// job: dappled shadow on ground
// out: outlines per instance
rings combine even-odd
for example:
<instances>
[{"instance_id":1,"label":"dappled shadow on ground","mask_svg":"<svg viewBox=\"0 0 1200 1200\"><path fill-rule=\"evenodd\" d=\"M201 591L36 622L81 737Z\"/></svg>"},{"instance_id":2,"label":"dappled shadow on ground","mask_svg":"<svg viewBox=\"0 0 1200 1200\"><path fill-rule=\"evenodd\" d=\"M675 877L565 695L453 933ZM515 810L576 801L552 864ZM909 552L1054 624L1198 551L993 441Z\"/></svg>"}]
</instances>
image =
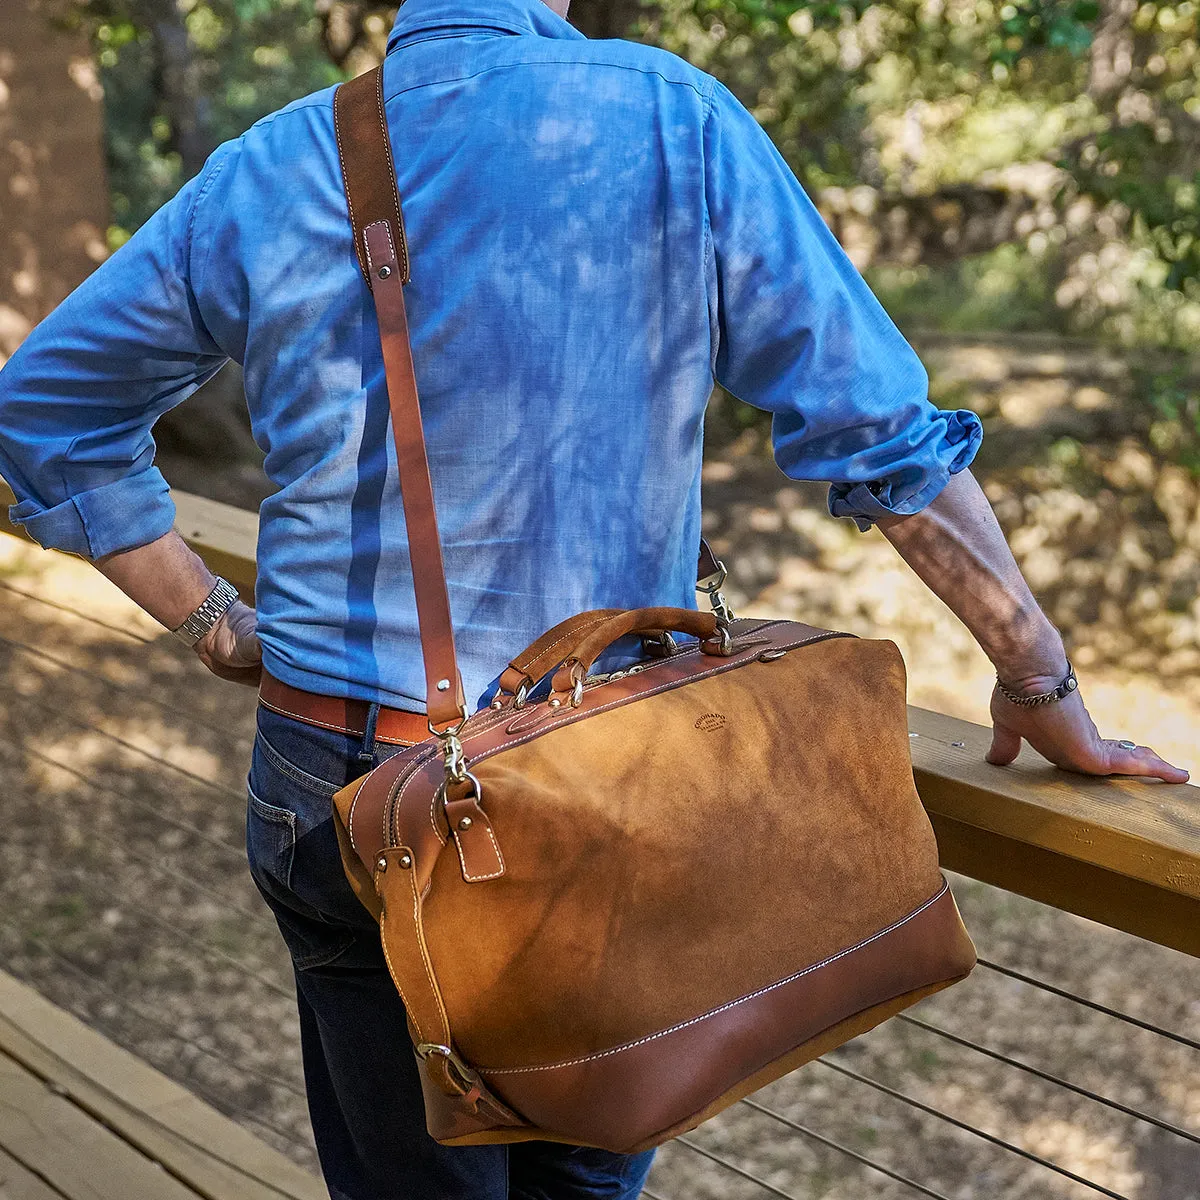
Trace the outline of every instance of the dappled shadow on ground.
<instances>
[{"instance_id":1,"label":"dappled shadow on ground","mask_svg":"<svg viewBox=\"0 0 1200 1200\"><path fill-rule=\"evenodd\" d=\"M273 923L248 878L243 854L246 771L253 728L254 695L218 683L95 576L94 603L87 596L92 574L80 562L38 557L5 536L0 566L0 803L5 834L0 843L0 952L6 968L296 1158L313 1161L301 1092L290 968Z\"/></svg>"},{"instance_id":2,"label":"dappled shadow on ground","mask_svg":"<svg viewBox=\"0 0 1200 1200\"><path fill-rule=\"evenodd\" d=\"M79 562L42 555L0 538L0 721L0 820L0 952L8 969L293 1155L311 1163L286 956L242 865L243 781L252 732L253 695L214 680ZM894 1021L834 1055L837 1062L1110 1186L1135 1200L1184 1200L1200 1166L1196 1148L914 1027ZM1200 1125L1200 1079L1193 1052L981 969L967 982L919 1007L920 1018L1007 1052L1179 1124ZM1086 1190L818 1064L766 1089L762 1104L950 1195L977 1200L1087 1196ZM957 894L983 953L1173 1029L1197 1030L1200 963L970 881L959 881ZM735 1161L797 1197L862 1200L902 1196L904 1189L805 1139L773 1119L741 1105L696 1133L696 1142ZM750 1200L761 1193L682 1146L664 1149L652 1186L672 1200ZM813 522L807 554L823 552L821 538L838 525ZM749 536L738 565L768 551Z\"/></svg>"}]
</instances>

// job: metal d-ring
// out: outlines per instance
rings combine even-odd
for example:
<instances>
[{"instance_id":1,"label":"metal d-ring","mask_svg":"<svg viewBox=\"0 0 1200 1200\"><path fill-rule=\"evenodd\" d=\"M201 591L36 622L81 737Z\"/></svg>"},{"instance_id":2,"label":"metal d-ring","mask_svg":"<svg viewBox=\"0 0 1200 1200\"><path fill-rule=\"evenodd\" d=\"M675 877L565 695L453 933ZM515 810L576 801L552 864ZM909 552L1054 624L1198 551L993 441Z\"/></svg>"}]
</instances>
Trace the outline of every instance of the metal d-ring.
<instances>
[{"instance_id":1,"label":"metal d-ring","mask_svg":"<svg viewBox=\"0 0 1200 1200\"><path fill-rule=\"evenodd\" d=\"M456 1083L465 1095L474 1086L475 1074L449 1045L434 1043L418 1043L415 1047L416 1054L423 1062L432 1057L439 1057L445 1060Z\"/></svg>"},{"instance_id":2,"label":"metal d-ring","mask_svg":"<svg viewBox=\"0 0 1200 1200\"><path fill-rule=\"evenodd\" d=\"M477 804L482 804L482 785L474 774L464 769L461 779L452 780L456 783L470 782L473 787L474 798ZM440 784L435 795L435 803L440 800L444 814L448 798L448 783L452 781L447 779ZM447 825L451 824L447 814Z\"/></svg>"}]
</instances>

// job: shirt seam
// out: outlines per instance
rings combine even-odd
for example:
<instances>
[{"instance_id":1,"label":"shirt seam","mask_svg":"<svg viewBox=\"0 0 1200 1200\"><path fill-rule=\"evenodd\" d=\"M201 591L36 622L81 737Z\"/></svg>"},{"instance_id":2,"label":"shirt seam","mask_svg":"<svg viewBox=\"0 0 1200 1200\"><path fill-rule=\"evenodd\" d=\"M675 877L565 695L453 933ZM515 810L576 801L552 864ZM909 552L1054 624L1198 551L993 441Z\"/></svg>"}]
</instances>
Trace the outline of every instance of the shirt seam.
<instances>
[{"instance_id":1,"label":"shirt seam","mask_svg":"<svg viewBox=\"0 0 1200 1200\"><path fill-rule=\"evenodd\" d=\"M227 152L211 169L208 175L203 181L194 198L189 216L185 249L185 259L189 264L191 260L195 225L201 203L205 198L226 166L231 152ZM208 257L211 252L211 245L205 257L205 271L207 268Z\"/></svg>"},{"instance_id":2,"label":"shirt seam","mask_svg":"<svg viewBox=\"0 0 1200 1200\"><path fill-rule=\"evenodd\" d=\"M553 59L521 60L517 62L496 64L483 67L471 72L454 76L440 76L436 79L416 81L400 87L385 97L385 105L400 95L426 87L472 79L493 71L516 68L554 65L610 68L629 71L643 75L658 77L669 85L686 87L692 90L703 100L711 98L712 87L705 89L687 80L669 78L660 71L629 64L610 62L591 62L574 58L561 60Z\"/></svg>"},{"instance_id":3,"label":"shirt seam","mask_svg":"<svg viewBox=\"0 0 1200 1200\"><path fill-rule=\"evenodd\" d=\"M715 78L698 71L707 81L706 86L700 86L691 81L669 77L659 71L628 64L611 62L591 62L577 58L525 60L482 67L474 71L454 76L440 76L435 79L416 81L402 86L384 97L385 105L397 96L426 87L463 81L497 70L546 65L574 65L586 67L604 67L658 77L669 85L685 87L695 92L705 102L707 110L711 110L715 93ZM332 112L332 99L318 101L290 106L286 109L267 115L254 124L248 132L269 126L279 119L311 109L323 109Z\"/></svg>"},{"instance_id":4,"label":"shirt seam","mask_svg":"<svg viewBox=\"0 0 1200 1200\"><path fill-rule=\"evenodd\" d=\"M701 125L701 148L704 159L703 166L704 189L703 196L704 246L704 283L707 303L710 315L710 369L715 382L718 356L720 350L719 297L710 293L707 267L710 255L713 260L713 280L716 285L715 243L713 236L709 205L707 140L706 133L710 117L715 121L720 120L715 103L716 91L714 78L708 87ZM716 332L715 338L712 332L715 326Z\"/></svg>"}]
</instances>

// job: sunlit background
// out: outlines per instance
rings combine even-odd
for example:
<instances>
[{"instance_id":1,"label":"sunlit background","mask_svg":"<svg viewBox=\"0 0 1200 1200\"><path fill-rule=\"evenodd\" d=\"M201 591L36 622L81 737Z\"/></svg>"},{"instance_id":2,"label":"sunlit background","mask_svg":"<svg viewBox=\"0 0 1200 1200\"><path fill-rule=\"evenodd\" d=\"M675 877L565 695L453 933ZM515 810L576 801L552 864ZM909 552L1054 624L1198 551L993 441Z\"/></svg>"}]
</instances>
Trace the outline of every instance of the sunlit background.
<instances>
[{"instance_id":1,"label":"sunlit background","mask_svg":"<svg viewBox=\"0 0 1200 1200\"><path fill-rule=\"evenodd\" d=\"M928 367L935 401L978 411L987 431L976 469L1035 591L1064 633L1090 705L1105 734L1143 740L1190 768L1200 767L1200 38L1199 5L1128 0L903 0L893 3L744 0L575 0L571 19L592 37L629 36L670 49L723 79L760 120ZM239 797L253 703L206 679L87 567L0 536L0 672L5 683L0 778L5 794L94 815L113 852L75 865L69 887L36 866L55 847L79 855L92 837L77 815L49 827L32 823L0 850L0 882L11 898L2 940L6 967L243 1119L301 1161L311 1162L296 1072L286 970L270 930L229 912L260 912L237 861ZM0 0L0 361L59 299L197 171L212 150L268 111L378 63L396 7L357 0ZM822 488L789 484L772 466L764 417L720 394L709 409L705 526L731 568L735 607L898 640L909 664L912 702L984 723L991 670L961 625L925 592L881 538L828 518ZM1073 1104L1009 1089L987 1070L929 1052L895 1032L880 1052L898 1078L907 1070L965 1116L1138 1200L1196 1200L1200 1157L1095 1121ZM980 885L963 885L967 914L998 943L1128 1009L1169 1012L1178 1027L1200 1028L1194 963ZM930 1133L810 1074L789 1101L799 1113L827 1112L847 1142L939 1180L948 1195L979 1200L1096 1194L990 1158L991 1149ZM1014 1044L1086 1071L1095 1060L1181 1123L1200 1124L1198 1060L1117 1037L1092 1018L1005 1008L997 992L961 1004ZM238 369L230 367L158 427L162 466L175 487L252 508L268 489L245 419ZM215 865L192 855L208 896L162 894L137 864L164 846L119 847L140 812L170 803L202 825L214 791L223 797ZM731 1119L712 1145L747 1155L793 1196L850 1200L910 1193L777 1140L755 1140ZM176 920L175 905L223 957L209 976L181 971L165 939L123 907L114 892ZM653 1186L674 1200L764 1193L668 1151ZM157 1034L137 1013L162 1003L208 1058ZM207 1061L225 1056L292 1080L288 1088ZM146 757L171 759L176 784L165 789Z\"/></svg>"}]
</instances>

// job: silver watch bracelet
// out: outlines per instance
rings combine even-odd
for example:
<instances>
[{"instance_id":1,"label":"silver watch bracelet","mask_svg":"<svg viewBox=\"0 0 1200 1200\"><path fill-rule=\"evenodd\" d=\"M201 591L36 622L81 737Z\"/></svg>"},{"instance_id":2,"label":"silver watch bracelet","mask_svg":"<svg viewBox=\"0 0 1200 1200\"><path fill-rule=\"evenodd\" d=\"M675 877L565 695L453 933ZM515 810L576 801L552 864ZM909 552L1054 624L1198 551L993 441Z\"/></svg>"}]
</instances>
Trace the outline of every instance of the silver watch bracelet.
<instances>
[{"instance_id":1,"label":"silver watch bracelet","mask_svg":"<svg viewBox=\"0 0 1200 1200\"><path fill-rule=\"evenodd\" d=\"M218 577L217 583L206 597L178 628L172 631L174 636L190 648L195 646L217 623L238 599L239 595L235 587L223 578Z\"/></svg>"}]
</instances>

